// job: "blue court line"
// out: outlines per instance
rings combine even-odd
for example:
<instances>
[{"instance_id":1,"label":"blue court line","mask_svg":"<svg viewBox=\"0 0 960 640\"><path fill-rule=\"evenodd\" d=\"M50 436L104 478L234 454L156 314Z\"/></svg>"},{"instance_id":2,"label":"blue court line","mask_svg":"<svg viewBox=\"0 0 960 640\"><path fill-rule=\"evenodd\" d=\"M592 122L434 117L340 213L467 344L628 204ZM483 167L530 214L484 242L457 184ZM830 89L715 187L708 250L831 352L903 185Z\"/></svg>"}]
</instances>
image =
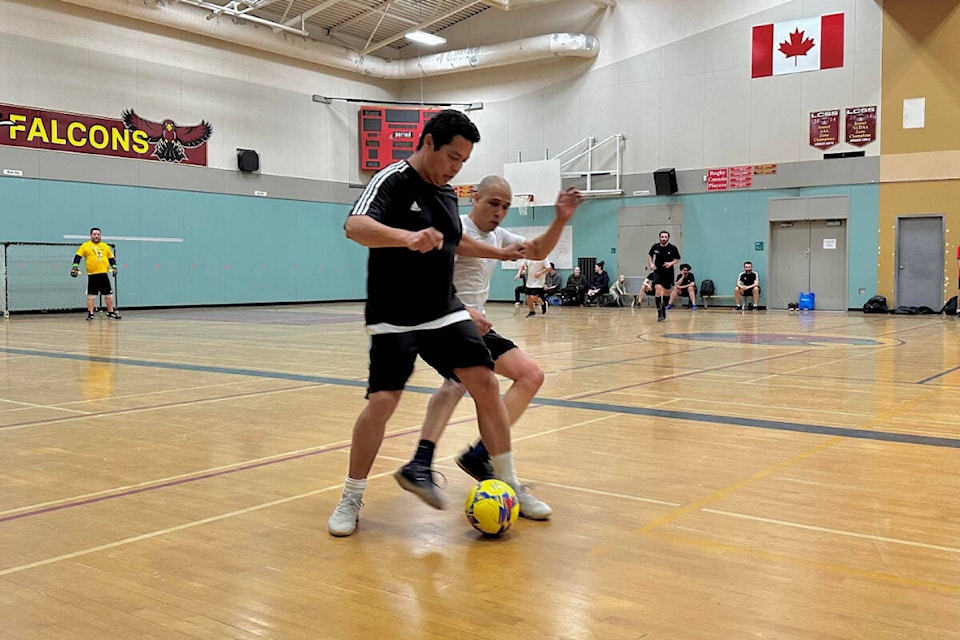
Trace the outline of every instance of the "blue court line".
<instances>
[{"instance_id":1,"label":"blue court line","mask_svg":"<svg viewBox=\"0 0 960 640\"><path fill-rule=\"evenodd\" d=\"M572 400L535 397L531 403L537 405L633 415L745 427L889 442L960 449L960 439L838 427L697 413ZM366 381L330 377L215 366L199 365L104 357L56 352L0 347L0 351L11 354L145 367L169 370L224 374L366 388ZM408 386L404 390L419 393L435 393L436 387Z\"/></svg>"},{"instance_id":2,"label":"blue court line","mask_svg":"<svg viewBox=\"0 0 960 640\"><path fill-rule=\"evenodd\" d=\"M942 372L921 380L916 383L919 384L924 384L931 381L954 372L960 370L960 366L957 366Z\"/></svg>"}]
</instances>

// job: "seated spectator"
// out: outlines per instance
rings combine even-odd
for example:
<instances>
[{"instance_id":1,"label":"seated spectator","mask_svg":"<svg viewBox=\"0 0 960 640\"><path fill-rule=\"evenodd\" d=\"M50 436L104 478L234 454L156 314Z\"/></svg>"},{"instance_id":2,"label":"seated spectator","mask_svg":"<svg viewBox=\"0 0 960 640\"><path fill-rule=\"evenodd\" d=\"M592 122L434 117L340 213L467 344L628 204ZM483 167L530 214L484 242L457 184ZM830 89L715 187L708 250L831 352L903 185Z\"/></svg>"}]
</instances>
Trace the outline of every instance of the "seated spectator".
<instances>
[{"instance_id":1,"label":"seated spectator","mask_svg":"<svg viewBox=\"0 0 960 640\"><path fill-rule=\"evenodd\" d=\"M655 290L653 281L654 273L652 272L646 276L641 285L636 301L636 306L640 306L645 295L653 294Z\"/></svg>"},{"instance_id":2,"label":"seated spectator","mask_svg":"<svg viewBox=\"0 0 960 640\"><path fill-rule=\"evenodd\" d=\"M589 287L586 294L585 304L589 305L598 302L603 295L609 292L610 284L609 276L603 268L605 263L600 261L595 264L594 273L591 278Z\"/></svg>"},{"instance_id":3,"label":"seated spectator","mask_svg":"<svg viewBox=\"0 0 960 640\"><path fill-rule=\"evenodd\" d=\"M575 267L573 273L568 277L565 288L560 292L565 301L569 301L573 304L582 306L584 301L584 297L587 287L587 281L585 276L581 272L580 267Z\"/></svg>"},{"instance_id":4,"label":"seated spectator","mask_svg":"<svg viewBox=\"0 0 960 640\"><path fill-rule=\"evenodd\" d=\"M556 272L554 263L551 262L549 266L549 271L547 272L544 287L544 295L548 298L560 294L561 276Z\"/></svg>"},{"instance_id":5,"label":"seated spectator","mask_svg":"<svg viewBox=\"0 0 960 640\"><path fill-rule=\"evenodd\" d=\"M748 261L744 262L744 269L737 278L734 294L735 303L737 311L743 309L742 297L752 297L751 309L757 306L761 289L760 288L759 275L753 269L752 262Z\"/></svg>"},{"instance_id":6,"label":"seated spectator","mask_svg":"<svg viewBox=\"0 0 960 640\"><path fill-rule=\"evenodd\" d=\"M695 277L689 264L684 263L680 265L680 272L672 288L667 309L671 309L675 301L678 296L685 296L689 298L691 310L697 310L696 299L696 290L697 292Z\"/></svg>"},{"instance_id":7,"label":"seated spectator","mask_svg":"<svg viewBox=\"0 0 960 640\"><path fill-rule=\"evenodd\" d=\"M619 275L618 278L610 288L603 301L604 306L616 306L620 307L624 306L624 299L629 299L630 295L626 290L626 277L623 275Z\"/></svg>"},{"instance_id":8,"label":"seated spectator","mask_svg":"<svg viewBox=\"0 0 960 640\"><path fill-rule=\"evenodd\" d=\"M518 286L515 287L515 306L520 306L521 302L520 296L526 292L527 273L526 262L522 261L517 273L514 278L514 280L522 279L522 283Z\"/></svg>"}]
</instances>

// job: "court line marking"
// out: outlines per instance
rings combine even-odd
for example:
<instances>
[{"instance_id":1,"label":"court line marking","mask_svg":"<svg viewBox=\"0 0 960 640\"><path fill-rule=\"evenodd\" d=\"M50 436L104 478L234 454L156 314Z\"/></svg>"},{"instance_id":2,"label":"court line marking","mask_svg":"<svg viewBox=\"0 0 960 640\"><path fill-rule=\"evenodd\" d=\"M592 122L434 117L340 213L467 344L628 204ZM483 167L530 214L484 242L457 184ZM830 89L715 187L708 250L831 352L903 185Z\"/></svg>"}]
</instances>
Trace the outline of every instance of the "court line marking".
<instances>
[{"instance_id":1,"label":"court line marking","mask_svg":"<svg viewBox=\"0 0 960 640\"><path fill-rule=\"evenodd\" d=\"M661 527L691 512L700 510L705 506L722 499L747 486L765 478L776 472L790 467L842 441L840 437L832 437L825 441L802 451L787 459L758 471L727 486L712 492L701 498L688 503L640 527L636 531L643 534L648 534Z\"/></svg>"},{"instance_id":2,"label":"court line marking","mask_svg":"<svg viewBox=\"0 0 960 640\"><path fill-rule=\"evenodd\" d=\"M747 418L604 403L582 402L577 399L645 385L641 383L575 396L571 399L534 398L530 406L540 405L689 421L844 437L849 438L960 449L960 439L956 438L923 436L919 435L854 428L839 427ZM120 365L140 366L152 368L288 380L336 386L367 387L367 381L331 377L225 367L218 367L116 358L101 358L100 360ZM70 360L90 360L98 357L57 352L37 351L0 347L0 351ZM120 412L102 412L85 416L69 417L0 426L0 430L21 428L104 415L113 415ZM700 370L662 379L666 380L788 356L810 350L805 350ZM409 385L404 391L433 394L437 388ZM123 411L143 411L178 406L183 403L173 403ZM240 395L221 398L244 397Z\"/></svg>"},{"instance_id":3,"label":"court line marking","mask_svg":"<svg viewBox=\"0 0 960 640\"><path fill-rule=\"evenodd\" d=\"M136 407L124 409L110 410L76 416L72 416L4 425L0 425L0 431L23 429L24 428L50 425L102 417L110 417L192 405L207 404L236 399L309 389L319 388L327 385L320 384L312 385L307 384L301 386L278 389L242 393L216 397L168 403L143 407Z\"/></svg>"},{"instance_id":4,"label":"court line marking","mask_svg":"<svg viewBox=\"0 0 960 640\"><path fill-rule=\"evenodd\" d=\"M921 385L954 372L960 370L960 366L957 366L937 374L921 380L916 383Z\"/></svg>"},{"instance_id":5,"label":"court line marking","mask_svg":"<svg viewBox=\"0 0 960 640\"><path fill-rule=\"evenodd\" d=\"M703 512L742 519L807 530L870 540L910 546L927 549L943 551L951 553L960 553L960 548L920 542L871 534L866 534L853 531L805 524L789 521L708 508L703 508Z\"/></svg>"},{"instance_id":6,"label":"court line marking","mask_svg":"<svg viewBox=\"0 0 960 640\"><path fill-rule=\"evenodd\" d=\"M651 535L671 541L723 553L732 553L760 558L775 562L805 566L833 573L851 575L876 581L904 586L924 588L952 594L960 593L960 585L942 583L929 580L917 579L851 567L764 551L755 547L745 547L656 531Z\"/></svg>"},{"instance_id":7,"label":"court line marking","mask_svg":"<svg viewBox=\"0 0 960 640\"><path fill-rule=\"evenodd\" d=\"M13 411L21 411L28 410L32 408L41 409L48 409L56 411L66 412L81 415L90 415L90 412L75 409L71 409L55 405L45 405L21 401L0 397L0 402L7 402L24 406L20 407L0 410L0 413L7 413Z\"/></svg>"},{"instance_id":8,"label":"court line marking","mask_svg":"<svg viewBox=\"0 0 960 640\"><path fill-rule=\"evenodd\" d=\"M330 491L342 489L342 483L333 485L229 512L138 535L53 557L0 570L0 577L102 551L111 549L206 524L284 504ZM601 421L614 416L606 416L545 431L542 435ZM393 470L369 475L367 479L377 479L394 474ZM350 445L348 443L325 447L327 451L333 451ZM420 432L420 425L415 428L407 430L406 434ZM221 475L235 471L226 471L208 476ZM389 438L405 434L393 433ZM451 460L456 454L442 458ZM188 480L168 484L181 484ZM142 491L133 491L126 494L137 493ZM33 514L22 514L18 518ZM305 454L299 457L305 457L312 454ZM265 462L263 466L274 462ZM532 435L524 438L536 437Z\"/></svg>"}]
</instances>

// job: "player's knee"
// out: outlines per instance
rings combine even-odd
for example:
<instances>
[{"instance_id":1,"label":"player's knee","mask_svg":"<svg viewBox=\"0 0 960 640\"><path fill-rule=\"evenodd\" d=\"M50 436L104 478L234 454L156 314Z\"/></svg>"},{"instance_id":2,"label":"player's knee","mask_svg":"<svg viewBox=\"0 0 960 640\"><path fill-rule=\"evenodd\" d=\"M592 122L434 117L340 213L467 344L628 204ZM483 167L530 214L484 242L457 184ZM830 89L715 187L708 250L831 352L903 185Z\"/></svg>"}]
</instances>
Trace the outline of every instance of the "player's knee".
<instances>
[{"instance_id":1,"label":"player's knee","mask_svg":"<svg viewBox=\"0 0 960 640\"><path fill-rule=\"evenodd\" d=\"M458 400L463 397L466 391L465 387L460 383L451 379L445 379L439 390L437 391L437 395L443 396L445 399L452 400Z\"/></svg>"},{"instance_id":2,"label":"player's knee","mask_svg":"<svg viewBox=\"0 0 960 640\"><path fill-rule=\"evenodd\" d=\"M517 382L531 387L535 390L539 389L542 385L545 379L544 372L536 363L531 360L521 371L518 377Z\"/></svg>"},{"instance_id":3,"label":"player's knee","mask_svg":"<svg viewBox=\"0 0 960 640\"><path fill-rule=\"evenodd\" d=\"M386 421L392 414L399 402L400 396L400 391L379 391L369 395L368 404L366 410L369 416L374 419Z\"/></svg>"}]
</instances>

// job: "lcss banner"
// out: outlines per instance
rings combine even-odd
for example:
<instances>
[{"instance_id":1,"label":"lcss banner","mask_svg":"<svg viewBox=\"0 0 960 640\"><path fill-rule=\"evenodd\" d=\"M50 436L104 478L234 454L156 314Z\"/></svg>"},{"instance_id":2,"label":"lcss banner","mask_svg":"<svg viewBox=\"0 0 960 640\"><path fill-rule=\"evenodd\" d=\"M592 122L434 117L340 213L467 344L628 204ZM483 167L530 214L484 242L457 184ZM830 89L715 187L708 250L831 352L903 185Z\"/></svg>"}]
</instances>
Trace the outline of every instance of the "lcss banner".
<instances>
[{"instance_id":1,"label":"lcss banner","mask_svg":"<svg viewBox=\"0 0 960 640\"><path fill-rule=\"evenodd\" d=\"M0 104L0 145L83 153L206 166L207 162L206 142L212 134L212 126L203 120L199 125L183 127L168 119L158 122L146 120L130 110L124 111L121 119L43 110L13 105Z\"/></svg>"}]
</instances>

